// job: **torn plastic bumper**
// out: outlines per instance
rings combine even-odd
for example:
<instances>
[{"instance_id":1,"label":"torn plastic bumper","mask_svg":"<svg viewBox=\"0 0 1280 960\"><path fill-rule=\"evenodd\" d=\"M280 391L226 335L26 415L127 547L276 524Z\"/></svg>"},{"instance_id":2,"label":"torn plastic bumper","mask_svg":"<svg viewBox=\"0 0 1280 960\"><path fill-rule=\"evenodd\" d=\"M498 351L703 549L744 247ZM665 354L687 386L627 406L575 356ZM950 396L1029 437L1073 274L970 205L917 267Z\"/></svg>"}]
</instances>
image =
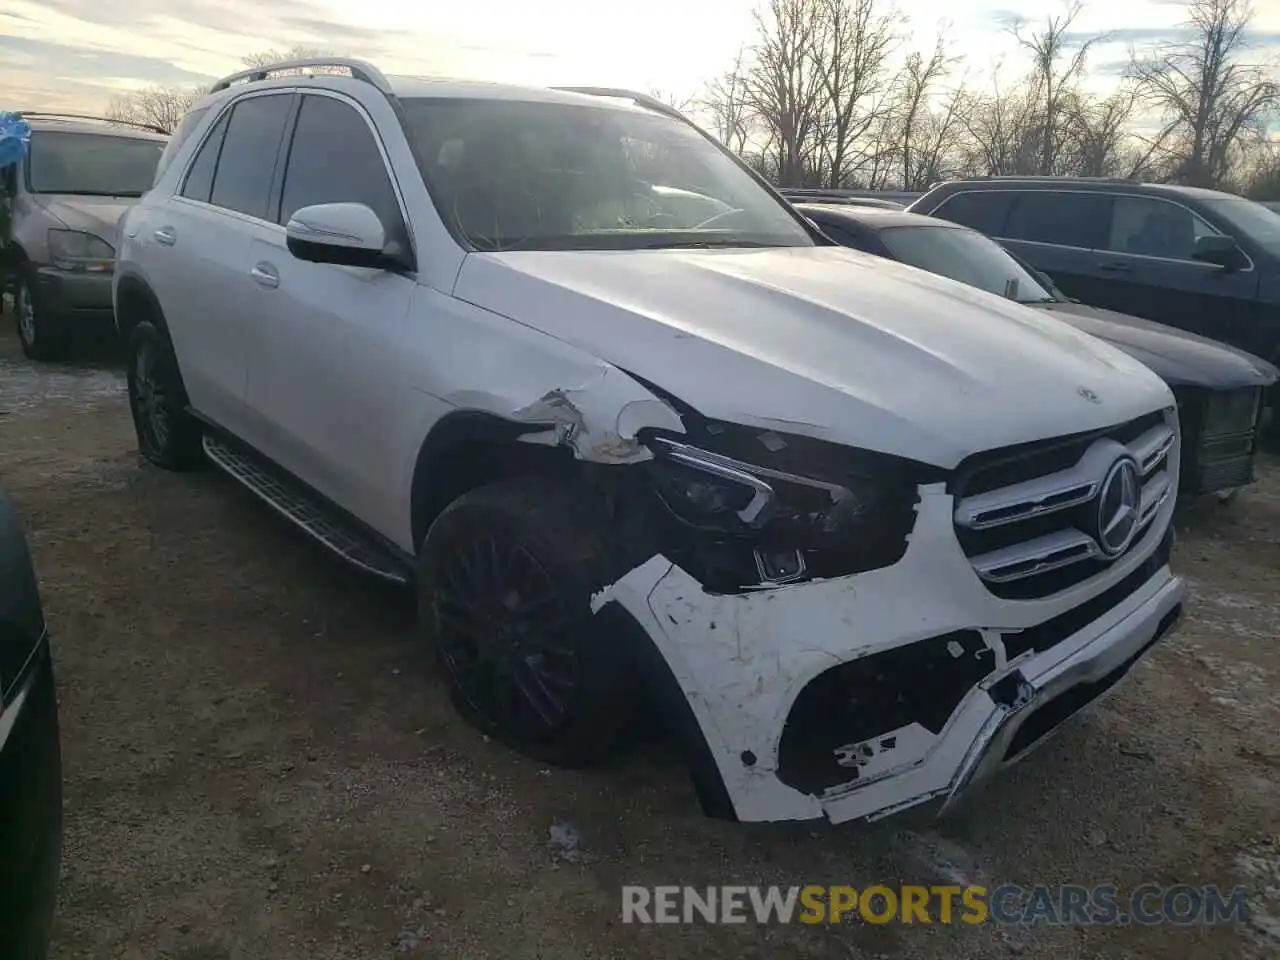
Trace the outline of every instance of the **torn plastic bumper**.
<instances>
[{"instance_id":1,"label":"torn plastic bumper","mask_svg":"<svg viewBox=\"0 0 1280 960\"><path fill-rule=\"evenodd\" d=\"M1012 602L995 597L977 577L952 532L953 500L940 485L922 487L918 520L905 556L894 566L848 577L732 595L710 594L671 560L655 556L597 595L596 608L615 602L629 613L661 655L692 713L723 787L735 818L745 821L873 819L939 798L948 807L999 768L1018 759L1071 716L1113 686L1178 621L1186 588L1167 566L1169 504L1131 552L1116 562L1102 582L1086 582L1043 599ZM902 661L892 686L926 701L925 674L912 666L913 655L938 661L941 650L943 680L948 650L960 681L943 709L863 710L861 726L881 722L884 728L849 734L837 713L799 709L803 694L816 680L860 663ZM796 763L787 741L811 744L821 769ZM806 729L796 731L800 712L808 713Z\"/></svg>"}]
</instances>

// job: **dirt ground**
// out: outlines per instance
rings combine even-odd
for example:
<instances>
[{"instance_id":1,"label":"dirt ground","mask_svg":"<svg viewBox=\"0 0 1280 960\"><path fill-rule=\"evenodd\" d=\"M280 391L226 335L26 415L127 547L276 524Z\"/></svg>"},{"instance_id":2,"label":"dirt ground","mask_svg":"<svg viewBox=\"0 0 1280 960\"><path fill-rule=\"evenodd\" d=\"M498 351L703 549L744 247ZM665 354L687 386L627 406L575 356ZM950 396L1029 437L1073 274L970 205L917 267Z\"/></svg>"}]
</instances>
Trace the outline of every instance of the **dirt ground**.
<instances>
[{"instance_id":1,"label":"dirt ground","mask_svg":"<svg viewBox=\"0 0 1280 960\"><path fill-rule=\"evenodd\" d=\"M7 317L0 340L0 475L25 515L50 623L59 678L66 783L64 872L53 957L154 960L293 960L774 957L906 958L1047 957L1213 958L1277 956L1280 915L1280 458L1265 463L1262 480L1233 505L1196 504L1180 519L1176 563L1194 591L1190 619L1120 693L980 794L961 815L938 825L908 818L868 825L735 825L704 820L671 749L654 744L596 773L551 771L484 740L456 717L415 634L410 598L360 580L218 473L172 476L138 462L119 370L105 360L36 369L20 357ZM1253 895L1253 920L1246 925L1000 928L843 924L836 926L633 926L620 923L620 885L939 883L952 878L988 883L1247 884ZM548 847L550 828L570 823L582 837L577 855L567 859Z\"/></svg>"}]
</instances>

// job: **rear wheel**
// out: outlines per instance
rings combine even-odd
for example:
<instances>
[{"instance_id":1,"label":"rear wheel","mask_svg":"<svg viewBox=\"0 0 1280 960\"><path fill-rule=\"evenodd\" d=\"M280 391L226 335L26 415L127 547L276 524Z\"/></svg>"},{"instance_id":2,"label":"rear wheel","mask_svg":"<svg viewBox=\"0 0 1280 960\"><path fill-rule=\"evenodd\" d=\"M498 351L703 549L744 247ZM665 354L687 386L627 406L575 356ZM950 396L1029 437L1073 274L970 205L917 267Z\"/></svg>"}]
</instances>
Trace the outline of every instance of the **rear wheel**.
<instances>
[{"instance_id":1,"label":"rear wheel","mask_svg":"<svg viewBox=\"0 0 1280 960\"><path fill-rule=\"evenodd\" d=\"M128 397L140 451L150 462L169 470L186 470L198 467L203 461L201 424L188 412L188 403L168 337L156 325L143 321L133 330L129 342Z\"/></svg>"},{"instance_id":2,"label":"rear wheel","mask_svg":"<svg viewBox=\"0 0 1280 960\"><path fill-rule=\"evenodd\" d=\"M457 708L471 724L522 753L563 766L587 766L610 756L632 714L639 694L623 653L594 625L590 596L609 579L618 547L610 543L608 522L588 488L524 477L473 490L452 503L430 527L420 552L418 585L423 626L430 633Z\"/></svg>"},{"instance_id":3,"label":"rear wheel","mask_svg":"<svg viewBox=\"0 0 1280 960\"><path fill-rule=\"evenodd\" d=\"M23 352L30 359L47 362L67 359L70 354L70 338L66 330L59 326L41 302L34 283L24 272L20 272L16 280L14 292L14 308L17 331Z\"/></svg>"}]
</instances>

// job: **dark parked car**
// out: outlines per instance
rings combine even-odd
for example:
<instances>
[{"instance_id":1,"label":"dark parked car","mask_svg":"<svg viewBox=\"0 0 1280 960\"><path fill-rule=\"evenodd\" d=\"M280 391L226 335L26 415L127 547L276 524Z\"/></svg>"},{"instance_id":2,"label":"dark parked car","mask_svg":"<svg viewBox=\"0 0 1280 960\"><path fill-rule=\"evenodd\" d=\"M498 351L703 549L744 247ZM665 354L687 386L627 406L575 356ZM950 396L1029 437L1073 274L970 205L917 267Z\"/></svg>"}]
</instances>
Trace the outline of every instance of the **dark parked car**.
<instances>
[{"instance_id":1,"label":"dark parked car","mask_svg":"<svg viewBox=\"0 0 1280 960\"><path fill-rule=\"evenodd\" d=\"M795 205L835 242L918 267L1051 313L1080 330L1110 342L1153 369L1170 385L1178 402L1183 431L1181 493L1228 493L1253 481L1253 467L1262 391L1276 382L1280 371L1262 359L1203 337L1135 317L1087 306L1065 296L1048 278L982 234L949 222L899 211L820 204Z\"/></svg>"},{"instance_id":2,"label":"dark parked car","mask_svg":"<svg viewBox=\"0 0 1280 960\"><path fill-rule=\"evenodd\" d=\"M907 207L910 212L945 218L993 237L1046 274L1068 295L1087 303L1175 326L1237 347L1277 364L1280 360L1280 217L1254 201L1212 190L1107 179L999 177L944 182Z\"/></svg>"},{"instance_id":3,"label":"dark parked car","mask_svg":"<svg viewBox=\"0 0 1280 960\"><path fill-rule=\"evenodd\" d=\"M809 202L816 203L829 203L876 207L890 209L904 209L907 201L903 201L848 191L810 188L779 188L778 192L787 200L793 203Z\"/></svg>"},{"instance_id":4,"label":"dark parked car","mask_svg":"<svg viewBox=\"0 0 1280 960\"><path fill-rule=\"evenodd\" d=\"M0 792L0 952L6 960L41 960L47 951L57 890L61 851L61 758L54 680L42 606L23 531L10 499L0 490Z\"/></svg>"}]
</instances>

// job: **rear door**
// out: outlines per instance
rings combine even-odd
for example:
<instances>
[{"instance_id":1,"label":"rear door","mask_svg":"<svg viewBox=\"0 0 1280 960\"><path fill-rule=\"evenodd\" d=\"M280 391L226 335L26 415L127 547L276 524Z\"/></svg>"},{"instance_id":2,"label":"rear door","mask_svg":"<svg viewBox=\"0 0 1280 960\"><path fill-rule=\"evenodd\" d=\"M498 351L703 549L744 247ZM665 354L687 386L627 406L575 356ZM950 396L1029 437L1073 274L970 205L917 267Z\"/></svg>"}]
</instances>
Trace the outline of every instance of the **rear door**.
<instances>
[{"instance_id":1,"label":"rear door","mask_svg":"<svg viewBox=\"0 0 1280 960\"><path fill-rule=\"evenodd\" d=\"M164 309L189 397L196 410L231 432L244 437L252 425L245 408L246 359L257 347L255 330L246 320L246 300L251 286L247 264L251 228L264 217L292 94L276 92L250 95L236 101L213 126L193 159L175 196L148 220L145 237L147 273Z\"/></svg>"},{"instance_id":2,"label":"rear door","mask_svg":"<svg viewBox=\"0 0 1280 960\"><path fill-rule=\"evenodd\" d=\"M1036 268L1048 274L1063 292L1088 304L1106 306L1099 252L1105 245L1110 218L1111 197L1105 193L1061 190L1024 190L1015 193L1002 234L997 239Z\"/></svg>"},{"instance_id":3,"label":"rear door","mask_svg":"<svg viewBox=\"0 0 1280 960\"><path fill-rule=\"evenodd\" d=\"M1160 197L1116 194L1112 208L1107 240L1098 264L1100 303L1112 309L1189 330L1213 339L1245 347L1250 342L1258 288L1258 272L1252 263L1240 270L1229 270L1192 259L1197 238L1222 232L1182 203Z\"/></svg>"}]
</instances>

